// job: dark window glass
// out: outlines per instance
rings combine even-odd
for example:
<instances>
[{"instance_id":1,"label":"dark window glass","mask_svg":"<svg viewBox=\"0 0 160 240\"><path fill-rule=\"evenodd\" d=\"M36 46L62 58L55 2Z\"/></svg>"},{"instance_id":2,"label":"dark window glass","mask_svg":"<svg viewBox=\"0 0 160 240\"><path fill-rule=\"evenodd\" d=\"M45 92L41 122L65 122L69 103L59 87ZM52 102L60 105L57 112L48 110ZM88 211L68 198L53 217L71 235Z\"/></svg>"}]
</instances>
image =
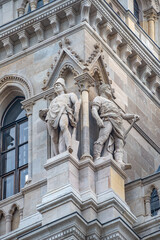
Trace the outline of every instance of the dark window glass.
<instances>
[{"instance_id":1,"label":"dark window glass","mask_svg":"<svg viewBox=\"0 0 160 240\"><path fill-rule=\"evenodd\" d=\"M20 167L28 163L28 144L26 144L19 147L19 167Z\"/></svg>"},{"instance_id":2,"label":"dark window glass","mask_svg":"<svg viewBox=\"0 0 160 240\"><path fill-rule=\"evenodd\" d=\"M134 14L138 21L139 24L139 8L138 4L136 0L134 0Z\"/></svg>"},{"instance_id":3,"label":"dark window glass","mask_svg":"<svg viewBox=\"0 0 160 240\"><path fill-rule=\"evenodd\" d=\"M20 97L14 100L10 105L6 111L2 120L2 128L0 129L1 133L2 148L0 150L0 178L1 182L0 191L0 199L6 198L20 191L21 188L24 187L25 181L25 176L28 172L27 166L28 162L28 123L27 118L25 112L21 107L21 101L24 99Z\"/></svg>"},{"instance_id":4,"label":"dark window glass","mask_svg":"<svg viewBox=\"0 0 160 240\"><path fill-rule=\"evenodd\" d=\"M152 190L151 197L151 215L153 216L157 215L158 211L160 208L159 199L158 194L156 189L155 188Z\"/></svg>"},{"instance_id":5,"label":"dark window glass","mask_svg":"<svg viewBox=\"0 0 160 240\"><path fill-rule=\"evenodd\" d=\"M2 174L4 174L9 172L15 169L15 150L11 150L13 151L10 151L4 154L2 154Z\"/></svg>"},{"instance_id":6,"label":"dark window glass","mask_svg":"<svg viewBox=\"0 0 160 240\"><path fill-rule=\"evenodd\" d=\"M37 8L41 7L42 5L43 7L43 0L39 0L37 3Z\"/></svg>"},{"instance_id":7,"label":"dark window glass","mask_svg":"<svg viewBox=\"0 0 160 240\"><path fill-rule=\"evenodd\" d=\"M25 176L28 175L28 169L26 168L20 171L20 189L24 187L25 183Z\"/></svg>"},{"instance_id":8,"label":"dark window glass","mask_svg":"<svg viewBox=\"0 0 160 240\"><path fill-rule=\"evenodd\" d=\"M20 133L19 140L19 144L21 144L27 141L28 141L28 122L26 121L21 124L20 123L20 128L19 135Z\"/></svg>"},{"instance_id":9,"label":"dark window glass","mask_svg":"<svg viewBox=\"0 0 160 240\"><path fill-rule=\"evenodd\" d=\"M4 199L13 195L14 193L14 174L10 175L6 177L3 178L3 183L2 181L3 188L2 186L3 190L3 199Z\"/></svg>"},{"instance_id":10,"label":"dark window glass","mask_svg":"<svg viewBox=\"0 0 160 240\"><path fill-rule=\"evenodd\" d=\"M20 102L23 100L21 99L17 99L16 101L12 103L13 105L13 106L11 105L9 109L6 112L3 124L3 126L5 126L24 117L25 117L25 110L22 110L22 106Z\"/></svg>"},{"instance_id":11,"label":"dark window glass","mask_svg":"<svg viewBox=\"0 0 160 240\"><path fill-rule=\"evenodd\" d=\"M2 132L3 136L3 151L8 150L14 147L15 147L15 127L11 127L13 128L9 128L5 130Z\"/></svg>"},{"instance_id":12,"label":"dark window glass","mask_svg":"<svg viewBox=\"0 0 160 240\"><path fill-rule=\"evenodd\" d=\"M29 3L28 9L28 13L30 13L31 12L31 8Z\"/></svg>"}]
</instances>

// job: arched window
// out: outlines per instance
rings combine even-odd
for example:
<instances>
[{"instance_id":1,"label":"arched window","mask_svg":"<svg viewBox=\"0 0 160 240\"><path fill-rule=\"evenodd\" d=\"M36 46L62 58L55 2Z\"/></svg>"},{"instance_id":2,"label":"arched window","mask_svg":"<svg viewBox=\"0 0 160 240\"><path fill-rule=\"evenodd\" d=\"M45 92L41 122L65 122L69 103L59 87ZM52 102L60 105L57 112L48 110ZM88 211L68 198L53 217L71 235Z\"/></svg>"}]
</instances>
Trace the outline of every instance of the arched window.
<instances>
[{"instance_id":1,"label":"arched window","mask_svg":"<svg viewBox=\"0 0 160 240\"><path fill-rule=\"evenodd\" d=\"M20 191L20 189L24 187L25 183L25 177L28 173L28 121L25 112L22 108L21 102L23 99L22 97L18 97L14 99L14 100L6 110L3 116L2 122L1 126L2 126L0 133L1 137L0 162L0 199L4 199Z\"/></svg>"},{"instance_id":2,"label":"arched window","mask_svg":"<svg viewBox=\"0 0 160 240\"><path fill-rule=\"evenodd\" d=\"M150 205L151 203L151 215L153 216L157 215L158 211L160 208L159 199L157 191L154 187L151 194L151 200Z\"/></svg>"},{"instance_id":3,"label":"arched window","mask_svg":"<svg viewBox=\"0 0 160 240\"><path fill-rule=\"evenodd\" d=\"M136 0L134 0L134 14L137 19L138 24L139 22L139 8L138 4Z\"/></svg>"}]
</instances>

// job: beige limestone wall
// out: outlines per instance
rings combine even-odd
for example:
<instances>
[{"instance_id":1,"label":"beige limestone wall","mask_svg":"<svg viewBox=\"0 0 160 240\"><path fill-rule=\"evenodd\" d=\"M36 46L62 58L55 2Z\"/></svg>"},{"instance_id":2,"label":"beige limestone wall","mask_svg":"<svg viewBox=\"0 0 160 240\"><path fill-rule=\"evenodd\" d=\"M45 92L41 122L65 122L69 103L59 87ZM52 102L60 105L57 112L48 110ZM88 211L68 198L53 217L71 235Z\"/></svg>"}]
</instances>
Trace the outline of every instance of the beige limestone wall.
<instances>
[{"instance_id":1,"label":"beige limestone wall","mask_svg":"<svg viewBox=\"0 0 160 240\"><path fill-rule=\"evenodd\" d=\"M108 69L110 76L113 81L113 85L115 89L117 98L116 101L117 103L125 112L138 114L140 116L140 120L137 124L148 137L159 147L160 131L160 124L159 120L160 118L160 114L159 107L139 88L131 77L127 76L123 69L109 56L108 65ZM125 149L125 160L132 164L132 170L128 170L127 173L129 178L128 181L136 179L140 177L144 177L150 174L152 174L158 169L160 157L158 152L144 139L142 135L138 133L135 129L132 129L129 134L126 142ZM124 126L126 130L129 126L125 120ZM106 60L108 57L106 54Z\"/></svg>"}]
</instances>

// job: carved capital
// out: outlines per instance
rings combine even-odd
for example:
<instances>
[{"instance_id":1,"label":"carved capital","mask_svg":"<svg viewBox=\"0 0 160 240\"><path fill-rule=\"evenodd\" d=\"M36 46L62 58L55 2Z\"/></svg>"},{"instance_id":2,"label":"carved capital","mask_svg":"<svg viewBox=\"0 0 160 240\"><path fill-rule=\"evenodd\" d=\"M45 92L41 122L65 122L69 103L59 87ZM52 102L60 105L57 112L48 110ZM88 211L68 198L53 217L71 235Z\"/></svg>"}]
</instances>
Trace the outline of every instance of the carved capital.
<instances>
[{"instance_id":1,"label":"carved capital","mask_svg":"<svg viewBox=\"0 0 160 240\"><path fill-rule=\"evenodd\" d=\"M43 0L44 5L48 4L49 2L49 0Z\"/></svg>"},{"instance_id":2,"label":"carved capital","mask_svg":"<svg viewBox=\"0 0 160 240\"><path fill-rule=\"evenodd\" d=\"M76 84L78 85L79 89L80 92L87 91L89 91L89 88L93 86L94 86L94 80L90 75L88 72L86 72L80 75L75 78Z\"/></svg>"},{"instance_id":3,"label":"carved capital","mask_svg":"<svg viewBox=\"0 0 160 240\"><path fill-rule=\"evenodd\" d=\"M127 44L121 48L121 58L124 63L127 63L127 58L130 57L128 56L132 54L132 48Z\"/></svg>"},{"instance_id":4,"label":"carved capital","mask_svg":"<svg viewBox=\"0 0 160 240\"><path fill-rule=\"evenodd\" d=\"M119 33L117 33L113 35L111 41L111 47L114 52L118 52L117 51L118 46L122 43L122 38Z\"/></svg>"},{"instance_id":5,"label":"carved capital","mask_svg":"<svg viewBox=\"0 0 160 240\"><path fill-rule=\"evenodd\" d=\"M137 71L138 67L142 64L142 59L137 55L135 55L135 56L131 58L131 69L135 75L136 73L137 75Z\"/></svg>"},{"instance_id":6,"label":"carved capital","mask_svg":"<svg viewBox=\"0 0 160 240\"><path fill-rule=\"evenodd\" d=\"M43 23L38 23L33 26L37 36L38 40L38 42L40 42L44 40L44 28L42 24Z\"/></svg>"},{"instance_id":7,"label":"carved capital","mask_svg":"<svg viewBox=\"0 0 160 240\"><path fill-rule=\"evenodd\" d=\"M108 22L104 24L101 30L101 33L103 40L107 42L107 41L109 34L111 34L113 30L113 26Z\"/></svg>"},{"instance_id":8,"label":"carved capital","mask_svg":"<svg viewBox=\"0 0 160 240\"><path fill-rule=\"evenodd\" d=\"M65 11L66 15L68 19L69 25L69 27L72 27L76 24L75 13L72 7L71 7L66 10Z\"/></svg>"},{"instance_id":9,"label":"carved capital","mask_svg":"<svg viewBox=\"0 0 160 240\"><path fill-rule=\"evenodd\" d=\"M18 34L20 41L22 45L22 49L24 50L28 48L29 46L29 40L27 32L24 30L18 33Z\"/></svg>"},{"instance_id":10,"label":"carved capital","mask_svg":"<svg viewBox=\"0 0 160 240\"><path fill-rule=\"evenodd\" d=\"M2 40L3 45L6 51L7 57L9 57L13 55L13 44L10 38L9 37L7 38Z\"/></svg>"},{"instance_id":11,"label":"carved capital","mask_svg":"<svg viewBox=\"0 0 160 240\"><path fill-rule=\"evenodd\" d=\"M26 112L27 117L31 116L33 111L33 105L36 103L32 102L26 105L23 105L23 108Z\"/></svg>"},{"instance_id":12,"label":"carved capital","mask_svg":"<svg viewBox=\"0 0 160 240\"><path fill-rule=\"evenodd\" d=\"M145 12L144 10L144 15L147 19L149 21L155 21L157 18L157 12L153 7L149 9L148 8Z\"/></svg>"},{"instance_id":13,"label":"carved capital","mask_svg":"<svg viewBox=\"0 0 160 240\"><path fill-rule=\"evenodd\" d=\"M142 69L141 80L143 84L146 84L147 80L148 77L151 76L151 70L147 65Z\"/></svg>"},{"instance_id":14,"label":"carved capital","mask_svg":"<svg viewBox=\"0 0 160 240\"><path fill-rule=\"evenodd\" d=\"M93 25L93 29L96 31L98 31L98 25L102 20L102 16L97 10L97 13L95 17Z\"/></svg>"},{"instance_id":15,"label":"carved capital","mask_svg":"<svg viewBox=\"0 0 160 240\"><path fill-rule=\"evenodd\" d=\"M6 214L5 218L6 220L6 222L11 222L12 218L12 214Z\"/></svg>"},{"instance_id":16,"label":"carved capital","mask_svg":"<svg viewBox=\"0 0 160 240\"><path fill-rule=\"evenodd\" d=\"M60 28L59 19L57 15L54 15L48 18L52 27L53 31L53 33L54 35L59 33L60 32Z\"/></svg>"},{"instance_id":17,"label":"carved capital","mask_svg":"<svg viewBox=\"0 0 160 240\"><path fill-rule=\"evenodd\" d=\"M25 8L23 7L17 9L18 14L18 18L19 17L23 16L25 12Z\"/></svg>"},{"instance_id":18,"label":"carved capital","mask_svg":"<svg viewBox=\"0 0 160 240\"><path fill-rule=\"evenodd\" d=\"M83 2L82 0L81 7L81 21L85 21L89 23L89 15L91 6L91 2L88 0L84 0Z\"/></svg>"}]
</instances>

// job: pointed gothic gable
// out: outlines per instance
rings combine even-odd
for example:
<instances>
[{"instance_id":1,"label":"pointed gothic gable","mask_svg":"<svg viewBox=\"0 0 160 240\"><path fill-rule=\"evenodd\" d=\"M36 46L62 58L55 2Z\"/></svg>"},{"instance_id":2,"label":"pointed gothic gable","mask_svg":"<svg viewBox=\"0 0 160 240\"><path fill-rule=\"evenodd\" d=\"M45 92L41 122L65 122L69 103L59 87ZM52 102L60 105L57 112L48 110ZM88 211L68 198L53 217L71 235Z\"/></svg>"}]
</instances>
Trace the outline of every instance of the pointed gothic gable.
<instances>
[{"instance_id":1,"label":"pointed gothic gable","mask_svg":"<svg viewBox=\"0 0 160 240\"><path fill-rule=\"evenodd\" d=\"M65 79L67 88L71 88L74 84L74 80L73 82L74 77L82 73L84 68L84 67L76 57L76 54L72 55L74 54L67 49L68 48L63 48L59 54L57 58L55 58L55 64L53 64L47 74L47 78L46 79L45 78L43 84L44 82L43 90L45 90L53 86L54 83L58 77L66 78Z\"/></svg>"}]
</instances>

